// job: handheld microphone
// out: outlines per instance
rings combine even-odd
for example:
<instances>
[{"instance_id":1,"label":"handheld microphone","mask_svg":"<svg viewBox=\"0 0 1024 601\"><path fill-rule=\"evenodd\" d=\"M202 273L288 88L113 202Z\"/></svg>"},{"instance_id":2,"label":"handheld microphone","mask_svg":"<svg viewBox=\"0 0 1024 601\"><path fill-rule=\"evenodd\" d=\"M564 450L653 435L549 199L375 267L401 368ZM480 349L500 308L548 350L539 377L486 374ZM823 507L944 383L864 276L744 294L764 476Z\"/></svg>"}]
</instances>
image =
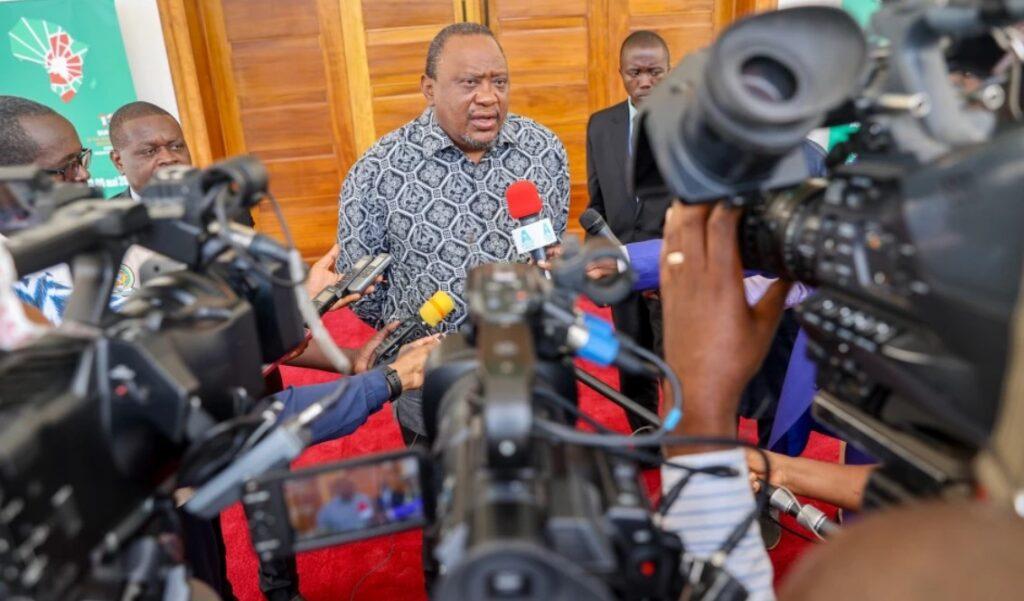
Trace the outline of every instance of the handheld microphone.
<instances>
[{"instance_id":1,"label":"handheld microphone","mask_svg":"<svg viewBox=\"0 0 1024 601\"><path fill-rule=\"evenodd\" d=\"M404 344L431 334L436 326L448 316L455 309L455 302L446 292L438 291L422 304L417 315L408 317L391 333L383 340L376 350L373 362L375 366L390 361Z\"/></svg>"},{"instance_id":2,"label":"handheld microphone","mask_svg":"<svg viewBox=\"0 0 1024 601\"><path fill-rule=\"evenodd\" d=\"M540 216L542 209L542 202L535 185L530 180L520 180L510 185L506 191L507 210L510 216L523 224L512 232L513 240L519 253L529 253L536 263L547 259L543 248L557 242L550 220Z\"/></svg>"},{"instance_id":3,"label":"handheld microphone","mask_svg":"<svg viewBox=\"0 0 1024 601\"><path fill-rule=\"evenodd\" d=\"M617 238L599 212L592 208L588 208L583 212L579 218L579 222L588 235L601 237L611 242L620 248L624 256L627 256L625 245Z\"/></svg>"},{"instance_id":4,"label":"handheld microphone","mask_svg":"<svg viewBox=\"0 0 1024 601\"><path fill-rule=\"evenodd\" d=\"M775 487L761 480L760 484L768 495L770 506L796 519L797 523L821 538L832 536L839 531L840 526L819 509L809 504L802 504L787 490Z\"/></svg>"}]
</instances>

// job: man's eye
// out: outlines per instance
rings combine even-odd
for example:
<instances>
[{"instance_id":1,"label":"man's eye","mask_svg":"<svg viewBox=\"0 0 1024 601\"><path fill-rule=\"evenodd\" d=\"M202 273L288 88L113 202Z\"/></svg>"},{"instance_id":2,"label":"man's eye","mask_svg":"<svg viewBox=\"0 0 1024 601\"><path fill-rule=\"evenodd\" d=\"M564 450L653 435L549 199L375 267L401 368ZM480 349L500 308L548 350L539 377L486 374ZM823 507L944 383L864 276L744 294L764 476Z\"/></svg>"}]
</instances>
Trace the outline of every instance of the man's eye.
<instances>
[{"instance_id":1,"label":"man's eye","mask_svg":"<svg viewBox=\"0 0 1024 601\"><path fill-rule=\"evenodd\" d=\"M635 70L631 70L627 72L630 77L636 77L639 75L639 71Z\"/></svg>"},{"instance_id":2,"label":"man's eye","mask_svg":"<svg viewBox=\"0 0 1024 601\"><path fill-rule=\"evenodd\" d=\"M183 152L185 148L185 143L172 143L169 148L172 152L177 153Z\"/></svg>"}]
</instances>

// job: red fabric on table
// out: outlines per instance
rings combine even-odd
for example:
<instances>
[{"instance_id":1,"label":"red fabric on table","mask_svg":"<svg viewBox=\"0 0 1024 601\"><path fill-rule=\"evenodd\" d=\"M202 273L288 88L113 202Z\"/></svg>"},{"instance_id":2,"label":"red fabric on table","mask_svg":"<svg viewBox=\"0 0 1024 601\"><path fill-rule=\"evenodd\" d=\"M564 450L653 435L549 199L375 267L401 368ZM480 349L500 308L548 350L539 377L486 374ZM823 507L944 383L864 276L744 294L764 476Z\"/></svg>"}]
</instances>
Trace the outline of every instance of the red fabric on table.
<instances>
[{"instance_id":1,"label":"red fabric on table","mask_svg":"<svg viewBox=\"0 0 1024 601\"><path fill-rule=\"evenodd\" d=\"M415 531L298 555L301 591L308 601L348 599L382 601L415 601L426 599L421 568L421 534ZM401 448L402 440L389 404L352 435L315 446L304 453L292 466L301 467ZM229 575L236 595L241 601L256 601L263 598L258 589L256 558L252 550L243 511L237 504L222 515L222 528L227 547ZM328 314L324 323L341 346L354 347L361 345L374 332L345 309ZM582 385L579 397L581 408L608 427L621 432L627 431L628 426L622 410ZM784 531L782 543L771 553L778 581L792 563L809 544ZM285 385L295 386L329 381L339 376L309 369L282 367ZM832 461L838 458L839 446L836 440L814 434L805 455ZM618 376L615 370L586 363L585 368L614 387L618 388ZM657 470L650 470L643 475L649 490L654 497L661 485ZM587 304L582 307L610 321L610 311ZM741 435L751 436L753 431L751 422L741 425Z\"/></svg>"}]
</instances>

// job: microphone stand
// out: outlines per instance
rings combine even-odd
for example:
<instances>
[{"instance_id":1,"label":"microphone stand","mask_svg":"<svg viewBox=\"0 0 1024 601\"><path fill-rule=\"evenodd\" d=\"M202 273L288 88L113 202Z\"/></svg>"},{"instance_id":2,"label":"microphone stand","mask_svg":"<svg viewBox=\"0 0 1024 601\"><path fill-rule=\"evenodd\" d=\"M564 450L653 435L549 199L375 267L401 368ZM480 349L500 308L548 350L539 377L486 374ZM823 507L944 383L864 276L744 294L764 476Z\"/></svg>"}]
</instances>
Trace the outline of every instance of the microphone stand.
<instances>
[{"instance_id":1,"label":"microphone stand","mask_svg":"<svg viewBox=\"0 0 1024 601\"><path fill-rule=\"evenodd\" d=\"M655 428L660 429L663 424L656 414L633 401L598 378L578 366L574 366L574 373L577 380L630 413L638 416L651 423Z\"/></svg>"}]
</instances>

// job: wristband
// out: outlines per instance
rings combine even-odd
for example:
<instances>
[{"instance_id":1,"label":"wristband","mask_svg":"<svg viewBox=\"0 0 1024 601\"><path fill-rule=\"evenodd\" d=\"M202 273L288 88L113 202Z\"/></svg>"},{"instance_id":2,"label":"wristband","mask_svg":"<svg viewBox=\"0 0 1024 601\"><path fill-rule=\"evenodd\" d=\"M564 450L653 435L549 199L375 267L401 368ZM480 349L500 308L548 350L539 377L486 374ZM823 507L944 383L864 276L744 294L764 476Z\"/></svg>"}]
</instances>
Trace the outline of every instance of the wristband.
<instances>
[{"instance_id":1,"label":"wristband","mask_svg":"<svg viewBox=\"0 0 1024 601\"><path fill-rule=\"evenodd\" d=\"M401 379L397 371L388 365L383 368L383 372L389 391L389 400L393 400L399 397L402 393L403 387Z\"/></svg>"}]
</instances>

